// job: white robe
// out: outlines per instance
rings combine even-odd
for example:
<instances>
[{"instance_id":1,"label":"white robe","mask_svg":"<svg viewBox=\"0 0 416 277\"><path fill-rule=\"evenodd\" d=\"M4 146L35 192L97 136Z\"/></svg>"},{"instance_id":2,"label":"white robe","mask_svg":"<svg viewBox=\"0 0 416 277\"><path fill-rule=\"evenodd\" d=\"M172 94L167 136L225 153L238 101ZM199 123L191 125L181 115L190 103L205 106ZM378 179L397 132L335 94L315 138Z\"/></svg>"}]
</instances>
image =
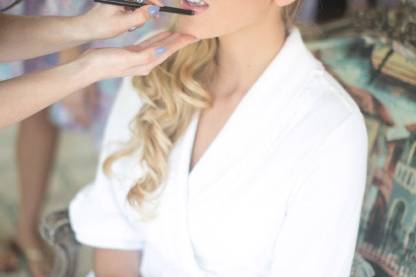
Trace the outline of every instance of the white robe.
<instances>
[{"instance_id":1,"label":"white robe","mask_svg":"<svg viewBox=\"0 0 416 277\"><path fill-rule=\"evenodd\" d=\"M95 181L80 192L70 204L70 218L78 240L82 243L99 248L143 250L144 255L141 266L143 277L195 277L206 276L229 277L345 277L349 275L355 248L367 168L367 134L364 119L356 103L328 73L306 48L298 30L294 28L282 49L265 71L243 98L221 131L188 175L190 160L199 117L198 113L170 154L170 172L164 186L158 218L149 223L141 222L136 212L126 201L126 193L142 172L138 165L137 157L124 158L115 163L116 178L107 178L99 165ZM128 124L142 106L130 78L126 78L113 108L105 135L101 161L120 146L112 142L127 141L130 135Z\"/></svg>"}]
</instances>

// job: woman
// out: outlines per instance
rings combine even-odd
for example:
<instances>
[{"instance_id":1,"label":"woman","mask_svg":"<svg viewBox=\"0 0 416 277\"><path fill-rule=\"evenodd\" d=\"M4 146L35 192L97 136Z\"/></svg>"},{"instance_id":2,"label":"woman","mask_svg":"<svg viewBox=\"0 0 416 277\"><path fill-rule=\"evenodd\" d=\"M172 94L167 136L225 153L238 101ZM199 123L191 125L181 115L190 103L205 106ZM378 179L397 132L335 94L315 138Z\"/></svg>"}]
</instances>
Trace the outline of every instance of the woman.
<instances>
[{"instance_id":1,"label":"woman","mask_svg":"<svg viewBox=\"0 0 416 277\"><path fill-rule=\"evenodd\" d=\"M165 41L159 41L159 44L151 45L152 49L142 49L139 53L137 47L132 46L115 49L110 48L90 50L74 61L43 71L5 81L0 82L0 128L21 120L39 111L53 103L100 80L134 75L141 75L160 63L179 47L194 41L194 36L176 36L174 41L170 40L170 45ZM7 62L40 56L66 49L92 41L114 37L139 26L143 25L145 21L159 16L159 6L146 5L135 11L131 11L99 4L83 15L71 17L31 17L7 15L0 13L0 25L5 26L0 33L0 62ZM151 0L156 3L161 6L159 0ZM153 55L153 60L148 59L149 55ZM143 60L147 61L144 65Z\"/></svg>"},{"instance_id":2,"label":"woman","mask_svg":"<svg viewBox=\"0 0 416 277\"><path fill-rule=\"evenodd\" d=\"M298 3L294 0L225 1L208 0L197 3L181 2L184 7L191 7L198 12L194 18L179 17L177 29L202 39L182 49L145 78L125 79L109 120L96 180L77 195L70 206L70 218L78 240L94 248L94 269L96 276L193 276L283 276L287 277L310 276L334 277L349 276L356 241L366 173L367 135L363 117L357 105L306 48L297 29L290 26L291 14Z\"/></svg>"}]
</instances>

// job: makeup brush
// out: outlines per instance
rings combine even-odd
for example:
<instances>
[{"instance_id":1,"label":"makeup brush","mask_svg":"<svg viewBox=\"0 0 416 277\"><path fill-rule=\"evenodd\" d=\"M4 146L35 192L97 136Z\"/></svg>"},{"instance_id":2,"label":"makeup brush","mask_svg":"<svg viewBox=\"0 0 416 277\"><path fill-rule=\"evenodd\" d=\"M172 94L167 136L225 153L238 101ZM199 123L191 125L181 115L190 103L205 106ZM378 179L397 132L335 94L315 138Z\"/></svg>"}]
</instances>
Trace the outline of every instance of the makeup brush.
<instances>
[{"instance_id":1,"label":"makeup brush","mask_svg":"<svg viewBox=\"0 0 416 277\"><path fill-rule=\"evenodd\" d=\"M96 2L106 4L115 5L133 8L139 8L146 5L147 4L135 2L123 0L94 0L94 2ZM171 13L186 15L195 15L194 11L190 10L177 8L173 7L163 6L165 7L160 7L160 12L164 12Z\"/></svg>"}]
</instances>

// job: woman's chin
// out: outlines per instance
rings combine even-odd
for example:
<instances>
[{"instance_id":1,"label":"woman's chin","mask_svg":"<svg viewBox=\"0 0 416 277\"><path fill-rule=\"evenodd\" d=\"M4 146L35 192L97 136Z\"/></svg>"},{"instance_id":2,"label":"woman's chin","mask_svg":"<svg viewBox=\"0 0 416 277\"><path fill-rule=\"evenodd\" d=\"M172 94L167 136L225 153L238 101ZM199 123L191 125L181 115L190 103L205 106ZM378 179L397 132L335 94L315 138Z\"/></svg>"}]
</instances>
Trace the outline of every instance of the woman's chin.
<instances>
[{"instance_id":1,"label":"woman's chin","mask_svg":"<svg viewBox=\"0 0 416 277\"><path fill-rule=\"evenodd\" d=\"M175 31L179 32L180 33L188 34L200 39L208 38L207 37L205 33L203 29L202 31L201 28L195 27L199 25L195 23L190 20L182 18L177 21L175 25Z\"/></svg>"},{"instance_id":2,"label":"woman's chin","mask_svg":"<svg viewBox=\"0 0 416 277\"><path fill-rule=\"evenodd\" d=\"M198 30L197 30L190 28L177 28L176 31L183 34L191 35L199 39L208 39L212 37L208 36L204 33Z\"/></svg>"},{"instance_id":3,"label":"woman's chin","mask_svg":"<svg viewBox=\"0 0 416 277\"><path fill-rule=\"evenodd\" d=\"M176 23L175 30L177 32L191 35L196 36L196 32L195 28L193 28L188 24L183 23L185 22L179 21Z\"/></svg>"}]
</instances>

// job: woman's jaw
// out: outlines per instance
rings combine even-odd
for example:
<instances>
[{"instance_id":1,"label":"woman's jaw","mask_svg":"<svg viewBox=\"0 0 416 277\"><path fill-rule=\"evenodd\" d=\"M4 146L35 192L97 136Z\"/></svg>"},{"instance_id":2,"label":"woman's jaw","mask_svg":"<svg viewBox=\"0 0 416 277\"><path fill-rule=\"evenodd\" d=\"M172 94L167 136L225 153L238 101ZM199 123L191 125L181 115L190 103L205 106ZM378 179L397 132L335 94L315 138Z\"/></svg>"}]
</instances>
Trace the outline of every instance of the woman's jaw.
<instances>
[{"instance_id":1,"label":"woman's jaw","mask_svg":"<svg viewBox=\"0 0 416 277\"><path fill-rule=\"evenodd\" d=\"M184 0L180 0L180 8L195 10L195 15L191 16L178 16L176 23L176 31L189 34L201 39L215 38L234 33L256 24L264 19L264 17L270 15L270 10L280 9L272 0Z\"/></svg>"}]
</instances>

